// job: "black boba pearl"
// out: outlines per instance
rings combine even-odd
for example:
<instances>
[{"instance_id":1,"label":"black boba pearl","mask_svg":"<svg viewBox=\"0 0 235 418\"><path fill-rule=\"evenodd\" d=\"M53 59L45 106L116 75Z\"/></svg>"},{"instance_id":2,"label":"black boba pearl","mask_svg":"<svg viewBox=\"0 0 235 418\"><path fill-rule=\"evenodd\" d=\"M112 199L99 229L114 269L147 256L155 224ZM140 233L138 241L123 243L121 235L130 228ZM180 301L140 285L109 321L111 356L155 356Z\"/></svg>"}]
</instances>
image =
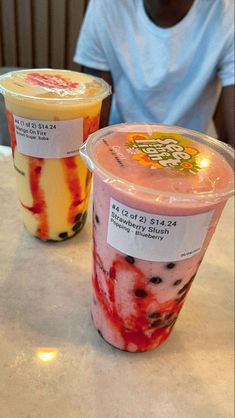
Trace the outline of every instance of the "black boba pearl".
<instances>
[{"instance_id":1,"label":"black boba pearl","mask_svg":"<svg viewBox=\"0 0 235 418\"><path fill-rule=\"evenodd\" d=\"M72 228L73 231L75 232L79 232L82 228L85 223L87 216L87 212L84 212L84 214L78 214L82 216L80 216L80 220L75 223Z\"/></svg>"},{"instance_id":2,"label":"black boba pearl","mask_svg":"<svg viewBox=\"0 0 235 418\"><path fill-rule=\"evenodd\" d=\"M127 255L125 258L125 259L128 263L133 264L135 263L135 261L134 257Z\"/></svg>"},{"instance_id":3,"label":"black boba pearl","mask_svg":"<svg viewBox=\"0 0 235 418\"><path fill-rule=\"evenodd\" d=\"M178 295L180 295L186 291L186 287L185 286L178 291Z\"/></svg>"},{"instance_id":4,"label":"black boba pearl","mask_svg":"<svg viewBox=\"0 0 235 418\"><path fill-rule=\"evenodd\" d=\"M193 280L194 276L189 280L190 281L186 283L178 292L179 295L183 293L188 289L191 284Z\"/></svg>"},{"instance_id":5,"label":"black boba pearl","mask_svg":"<svg viewBox=\"0 0 235 418\"><path fill-rule=\"evenodd\" d=\"M148 316L149 318L154 319L159 318L161 315L161 313L157 312L152 312L154 313L150 313Z\"/></svg>"},{"instance_id":6,"label":"black boba pearl","mask_svg":"<svg viewBox=\"0 0 235 418\"><path fill-rule=\"evenodd\" d=\"M75 216L74 221L75 223L79 222L82 216L82 213L79 213Z\"/></svg>"},{"instance_id":7,"label":"black boba pearl","mask_svg":"<svg viewBox=\"0 0 235 418\"><path fill-rule=\"evenodd\" d=\"M196 276L197 272L195 272L195 274L191 277L190 282L192 282Z\"/></svg>"},{"instance_id":8,"label":"black boba pearl","mask_svg":"<svg viewBox=\"0 0 235 418\"><path fill-rule=\"evenodd\" d=\"M177 302L180 303L184 301L186 294L184 293L181 297L177 299Z\"/></svg>"},{"instance_id":9,"label":"black boba pearl","mask_svg":"<svg viewBox=\"0 0 235 418\"><path fill-rule=\"evenodd\" d=\"M80 222L75 223L72 228L73 231L77 231L81 226L83 224L79 221Z\"/></svg>"},{"instance_id":10,"label":"black boba pearl","mask_svg":"<svg viewBox=\"0 0 235 418\"><path fill-rule=\"evenodd\" d=\"M136 297L143 298L147 296L147 292L143 289L135 289L135 290L134 292Z\"/></svg>"},{"instance_id":11,"label":"black boba pearl","mask_svg":"<svg viewBox=\"0 0 235 418\"><path fill-rule=\"evenodd\" d=\"M151 324L152 327L158 327L162 325L162 321L160 320L155 320L157 321L153 321Z\"/></svg>"},{"instance_id":12,"label":"black boba pearl","mask_svg":"<svg viewBox=\"0 0 235 418\"><path fill-rule=\"evenodd\" d=\"M174 286L178 286L182 281L182 279L180 279L176 280L173 284Z\"/></svg>"},{"instance_id":13,"label":"black boba pearl","mask_svg":"<svg viewBox=\"0 0 235 418\"><path fill-rule=\"evenodd\" d=\"M156 276L157 277L152 277L149 281L154 284L159 284L163 282L163 281L160 277Z\"/></svg>"},{"instance_id":14,"label":"black boba pearl","mask_svg":"<svg viewBox=\"0 0 235 418\"><path fill-rule=\"evenodd\" d=\"M81 219L82 224L84 224L87 218L87 211L85 211L82 216Z\"/></svg>"},{"instance_id":15,"label":"black boba pearl","mask_svg":"<svg viewBox=\"0 0 235 418\"><path fill-rule=\"evenodd\" d=\"M100 223L99 218L96 213L95 216L95 220L98 225Z\"/></svg>"},{"instance_id":16,"label":"black boba pearl","mask_svg":"<svg viewBox=\"0 0 235 418\"><path fill-rule=\"evenodd\" d=\"M102 333L99 328L98 330L97 328L97 331L102 338L103 338L103 334Z\"/></svg>"},{"instance_id":17,"label":"black boba pearl","mask_svg":"<svg viewBox=\"0 0 235 418\"><path fill-rule=\"evenodd\" d=\"M173 269L174 268L176 264L172 262L170 264L169 262L166 266L167 269Z\"/></svg>"},{"instance_id":18,"label":"black boba pearl","mask_svg":"<svg viewBox=\"0 0 235 418\"><path fill-rule=\"evenodd\" d=\"M168 324L168 326L173 326L176 321L177 318L175 318L171 320Z\"/></svg>"},{"instance_id":19,"label":"black boba pearl","mask_svg":"<svg viewBox=\"0 0 235 418\"><path fill-rule=\"evenodd\" d=\"M64 239L68 237L68 233L67 232L63 232L59 234L59 238Z\"/></svg>"},{"instance_id":20,"label":"black boba pearl","mask_svg":"<svg viewBox=\"0 0 235 418\"><path fill-rule=\"evenodd\" d=\"M171 317L175 314L172 312L168 313L165 317L166 320L169 320L171 318L173 318Z\"/></svg>"}]
</instances>

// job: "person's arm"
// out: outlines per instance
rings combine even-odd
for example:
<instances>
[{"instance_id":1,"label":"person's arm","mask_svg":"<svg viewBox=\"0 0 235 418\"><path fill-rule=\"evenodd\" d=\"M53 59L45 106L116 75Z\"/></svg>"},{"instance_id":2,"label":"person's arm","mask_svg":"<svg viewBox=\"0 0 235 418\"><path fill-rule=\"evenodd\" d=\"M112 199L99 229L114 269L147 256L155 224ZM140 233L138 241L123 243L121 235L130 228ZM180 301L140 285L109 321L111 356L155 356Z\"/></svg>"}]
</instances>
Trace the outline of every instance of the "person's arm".
<instances>
[{"instance_id":1,"label":"person's arm","mask_svg":"<svg viewBox=\"0 0 235 418\"><path fill-rule=\"evenodd\" d=\"M112 95L109 95L108 97L103 100L101 114L100 119L100 123L99 127L102 128L108 125L109 118L112 100ZM113 82L111 72L107 71L99 70L88 67L83 67L83 72L89 74L99 77L103 79L110 85L112 89L112 94L113 92Z\"/></svg>"},{"instance_id":2,"label":"person's arm","mask_svg":"<svg viewBox=\"0 0 235 418\"><path fill-rule=\"evenodd\" d=\"M217 133L220 140L229 144L235 148L235 132L234 128L235 102L235 89L233 84L229 86L223 87L221 93L216 110L213 117Z\"/></svg>"}]
</instances>

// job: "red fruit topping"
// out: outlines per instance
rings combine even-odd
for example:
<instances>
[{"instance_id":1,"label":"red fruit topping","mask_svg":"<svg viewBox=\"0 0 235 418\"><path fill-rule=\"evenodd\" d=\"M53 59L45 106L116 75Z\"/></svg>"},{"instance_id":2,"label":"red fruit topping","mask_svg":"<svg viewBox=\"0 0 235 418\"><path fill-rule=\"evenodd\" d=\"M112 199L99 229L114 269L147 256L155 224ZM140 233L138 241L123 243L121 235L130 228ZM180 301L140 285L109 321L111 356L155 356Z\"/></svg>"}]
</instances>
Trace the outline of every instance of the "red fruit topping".
<instances>
[{"instance_id":1,"label":"red fruit topping","mask_svg":"<svg viewBox=\"0 0 235 418\"><path fill-rule=\"evenodd\" d=\"M29 84L42 86L43 87L54 89L69 89L69 90L77 88L79 84L78 82L71 82L62 77L60 74L52 74L54 75L47 74L43 74L35 72L31 72L26 75L26 79Z\"/></svg>"}]
</instances>

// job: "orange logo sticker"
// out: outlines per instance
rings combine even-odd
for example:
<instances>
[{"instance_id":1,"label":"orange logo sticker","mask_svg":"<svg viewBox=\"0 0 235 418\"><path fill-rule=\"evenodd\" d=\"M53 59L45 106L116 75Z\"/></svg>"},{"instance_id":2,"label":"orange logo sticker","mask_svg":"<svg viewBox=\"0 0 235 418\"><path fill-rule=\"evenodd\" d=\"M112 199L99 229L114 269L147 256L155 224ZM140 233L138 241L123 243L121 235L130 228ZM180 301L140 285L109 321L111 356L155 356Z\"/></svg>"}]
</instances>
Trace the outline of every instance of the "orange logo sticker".
<instances>
[{"instance_id":1,"label":"orange logo sticker","mask_svg":"<svg viewBox=\"0 0 235 418\"><path fill-rule=\"evenodd\" d=\"M170 133L154 132L150 135L145 133L128 133L126 146L129 153L132 154L132 158L138 161L142 165L150 166L155 169L168 168L174 168L184 172L197 173L202 167L197 162L199 151L192 146L192 142L182 135L175 133Z\"/></svg>"}]
</instances>

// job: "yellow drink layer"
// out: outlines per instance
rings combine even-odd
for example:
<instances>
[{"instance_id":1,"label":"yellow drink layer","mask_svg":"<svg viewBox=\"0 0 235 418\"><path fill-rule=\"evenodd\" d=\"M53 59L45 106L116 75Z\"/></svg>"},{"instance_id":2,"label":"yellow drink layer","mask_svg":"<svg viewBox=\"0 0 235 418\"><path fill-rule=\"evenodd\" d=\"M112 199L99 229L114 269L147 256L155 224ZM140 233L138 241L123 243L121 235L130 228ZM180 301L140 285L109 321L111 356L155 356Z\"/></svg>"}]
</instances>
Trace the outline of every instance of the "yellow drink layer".
<instances>
[{"instance_id":1,"label":"yellow drink layer","mask_svg":"<svg viewBox=\"0 0 235 418\"><path fill-rule=\"evenodd\" d=\"M86 139L88 135L98 129L102 100L108 93L108 86L103 81L84 74L69 71L53 70L30 70L10 73L10 76L2 78L0 84L3 89L7 111L8 121L10 131L19 198L21 205L21 212L24 224L30 233L44 240L60 240L68 238L81 230L85 222L90 190L91 175L79 155L63 158L43 158L22 154L18 149L14 121L15 116L34 121L65 121L77 119L82 119L82 139L78 136L77 141L78 145ZM63 140L66 141L67 131Z\"/></svg>"}]
</instances>

